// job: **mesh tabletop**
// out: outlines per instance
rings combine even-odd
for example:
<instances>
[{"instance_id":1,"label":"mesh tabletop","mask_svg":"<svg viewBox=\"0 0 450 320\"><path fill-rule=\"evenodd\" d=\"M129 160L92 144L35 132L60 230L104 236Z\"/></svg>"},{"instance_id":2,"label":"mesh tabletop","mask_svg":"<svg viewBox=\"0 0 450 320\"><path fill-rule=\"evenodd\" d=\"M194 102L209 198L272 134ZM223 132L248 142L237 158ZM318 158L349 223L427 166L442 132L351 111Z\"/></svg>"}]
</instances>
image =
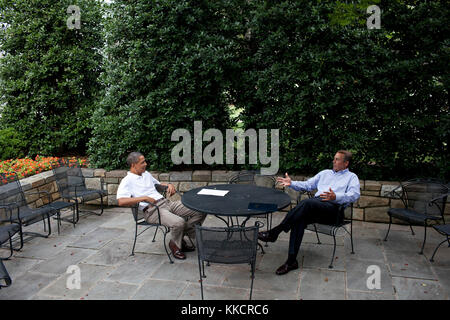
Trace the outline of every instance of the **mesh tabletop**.
<instances>
[{"instance_id":1,"label":"mesh tabletop","mask_svg":"<svg viewBox=\"0 0 450 320\"><path fill-rule=\"evenodd\" d=\"M250 216L278 211L286 207L290 204L291 200L288 194L276 189L251 185L229 184L223 184L221 185L212 185L193 189L183 194L181 201L186 207L204 213L225 216ZM226 190L229 192L224 196L204 195L197 194L203 189ZM254 209L255 205L262 207L260 210Z\"/></svg>"}]
</instances>

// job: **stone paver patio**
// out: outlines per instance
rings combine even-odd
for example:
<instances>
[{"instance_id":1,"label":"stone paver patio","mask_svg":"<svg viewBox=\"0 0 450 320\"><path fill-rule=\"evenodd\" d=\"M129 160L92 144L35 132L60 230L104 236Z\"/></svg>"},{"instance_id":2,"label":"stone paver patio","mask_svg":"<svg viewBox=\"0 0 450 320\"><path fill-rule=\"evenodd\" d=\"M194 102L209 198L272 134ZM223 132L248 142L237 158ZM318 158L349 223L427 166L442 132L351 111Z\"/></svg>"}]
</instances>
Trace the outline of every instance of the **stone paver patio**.
<instances>
[{"instance_id":1,"label":"stone paver patio","mask_svg":"<svg viewBox=\"0 0 450 320\"><path fill-rule=\"evenodd\" d=\"M82 217L76 227L63 222L61 234L57 234L55 220L52 226L54 231L49 238L35 238L25 244L23 249L4 263L13 280L11 287L0 290L0 300L13 299L84 299L104 299L201 300L197 256L196 252L187 253L187 259L170 264L164 250L159 231L156 242L152 243L153 231L149 230L138 238L135 256L130 256L134 235L134 222L129 208L108 207L102 216L92 216ZM321 235L322 245L317 244L315 233L307 232L298 256L300 268L283 276L276 276L275 269L285 261L288 243L288 234L283 233L277 242L269 244L264 255L258 252L256 276L254 282L253 299L270 300L326 299L399 300L409 299L428 300L448 300L450 296L450 249L444 244L439 250L432 264L429 260L435 247L444 238L430 228L423 256L418 254L423 234L422 228L415 227L416 236L412 236L408 226L393 225L387 242L382 241L388 225L355 221L354 226L355 255L350 254L350 240L348 235L339 237L337 251L333 269L328 268L332 250L332 237ZM250 291L250 269L248 265L225 265L213 264L205 269L207 277L204 281L205 300L233 300L248 299ZM81 271L81 288L69 290L65 287L70 274L65 272L70 265L77 265ZM369 289L366 282L373 273L367 273L367 268L372 265L379 266L381 273L380 289ZM204 225L219 226L224 223L212 216L208 216ZM286 213L277 211L274 215L274 224L278 223ZM36 224L26 230L42 231L42 224Z\"/></svg>"}]
</instances>

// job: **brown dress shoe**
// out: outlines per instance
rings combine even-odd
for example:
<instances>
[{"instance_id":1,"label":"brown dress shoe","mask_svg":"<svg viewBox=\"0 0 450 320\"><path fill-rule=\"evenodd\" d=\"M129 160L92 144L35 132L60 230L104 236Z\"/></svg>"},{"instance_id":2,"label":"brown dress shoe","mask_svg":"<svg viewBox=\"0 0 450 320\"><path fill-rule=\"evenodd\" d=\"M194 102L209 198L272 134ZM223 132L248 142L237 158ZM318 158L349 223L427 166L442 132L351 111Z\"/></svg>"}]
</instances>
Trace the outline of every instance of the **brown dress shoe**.
<instances>
[{"instance_id":1,"label":"brown dress shoe","mask_svg":"<svg viewBox=\"0 0 450 320\"><path fill-rule=\"evenodd\" d=\"M297 261L293 262L295 263L289 264L287 262L281 266L276 270L276 274L279 275L283 275L287 273L292 270L298 269L298 263Z\"/></svg>"},{"instance_id":2,"label":"brown dress shoe","mask_svg":"<svg viewBox=\"0 0 450 320\"><path fill-rule=\"evenodd\" d=\"M175 243L171 240L170 240L169 244L169 248L170 248L172 253L174 257L174 258L182 260L186 259L186 256L181 251Z\"/></svg>"}]
</instances>

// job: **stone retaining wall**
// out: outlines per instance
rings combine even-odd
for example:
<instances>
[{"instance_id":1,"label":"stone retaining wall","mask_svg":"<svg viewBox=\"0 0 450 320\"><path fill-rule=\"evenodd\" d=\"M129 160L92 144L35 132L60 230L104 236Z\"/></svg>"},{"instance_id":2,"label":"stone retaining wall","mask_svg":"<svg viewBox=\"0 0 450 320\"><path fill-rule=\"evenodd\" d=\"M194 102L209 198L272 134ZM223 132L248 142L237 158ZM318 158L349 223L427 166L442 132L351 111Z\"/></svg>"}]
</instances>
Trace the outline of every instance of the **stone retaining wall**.
<instances>
[{"instance_id":1,"label":"stone retaining wall","mask_svg":"<svg viewBox=\"0 0 450 320\"><path fill-rule=\"evenodd\" d=\"M404 207L401 200L387 197L387 194L398 185L398 182L386 181L360 180L361 192L361 197L354 206L354 220L373 222L389 222L387 211L390 207L398 208ZM207 170L198 170L196 171L185 171L159 172L151 171L152 175L161 182L169 182L174 185L178 192L182 194L194 188L210 185L227 183L230 177L239 171ZM110 206L116 206L117 202L116 197L117 189L122 178L126 176L127 171L121 170L107 171L103 169L82 169L86 184L88 188L98 189L102 188L108 192L108 196L105 202ZM46 191L50 193L52 201L56 200L60 198L55 180L52 171L48 171L21 180L21 184L25 192ZM35 195L27 196L27 200L31 207L38 207L49 202L46 198ZM300 193L288 188L285 190L290 196L294 205ZM294 175L291 179L303 181L309 178L308 176ZM450 221L450 204L446 205L445 214L449 217L447 221ZM180 200L180 194L174 194L171 199L176 200ZM100 199L89 202L87 204L100 204ZM394 219L394 223L404 223L402 222ZM302 199L307 196L303 194Z\"/></svg>"}]
</instances>

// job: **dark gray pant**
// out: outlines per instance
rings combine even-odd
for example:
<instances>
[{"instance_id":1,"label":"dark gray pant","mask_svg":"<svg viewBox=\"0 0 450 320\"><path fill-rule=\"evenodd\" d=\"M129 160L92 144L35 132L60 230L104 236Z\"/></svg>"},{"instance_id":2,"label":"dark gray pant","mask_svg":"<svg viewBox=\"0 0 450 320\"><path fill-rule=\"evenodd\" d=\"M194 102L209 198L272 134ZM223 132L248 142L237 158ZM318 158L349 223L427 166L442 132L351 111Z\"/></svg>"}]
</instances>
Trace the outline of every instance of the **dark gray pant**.
<instances>
[{"instance_id":1,"label":"dark gray pant","mask_svg":"<svg viewBox=\"0 0 450 320\"><path fill-rule=\"evenodd\" d=\"M304 233L304 231L308 224L316 223L331 224L342 222L344 217L339 215L339 205L328 201L323 201L319 198L312 198L301 201L294 209L290 210L279 226L283 231L288 232L290 231L289 252L289 256L294 258L297 256L302 240Z\"/></svg>"}]
</instances>

